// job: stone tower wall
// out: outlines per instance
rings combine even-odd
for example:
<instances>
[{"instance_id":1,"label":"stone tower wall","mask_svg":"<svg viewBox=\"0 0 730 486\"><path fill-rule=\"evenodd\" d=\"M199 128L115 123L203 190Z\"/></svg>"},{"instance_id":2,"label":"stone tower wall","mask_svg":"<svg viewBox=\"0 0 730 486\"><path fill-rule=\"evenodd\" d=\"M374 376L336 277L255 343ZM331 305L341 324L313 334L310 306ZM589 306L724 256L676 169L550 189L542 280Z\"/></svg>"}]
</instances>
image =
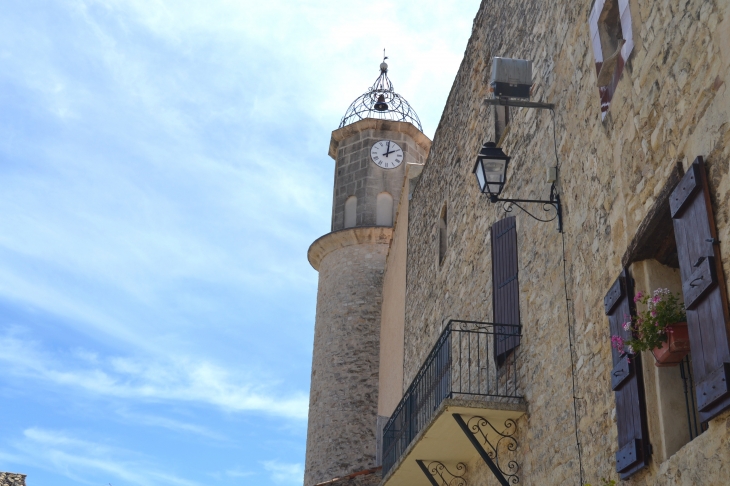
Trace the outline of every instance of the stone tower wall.
<instances>
[{"instance_id":1,"label":"stone tower wall","mask_svg":"<svg viewBox=\"0 0 730 486\"><path fill-rule=\"evenodd\" d=\"M332 221L332 231L336 231L344 228L344 210L346 200L351 196L357 196L356 226L374 226L376 222L376 200L379 193L386 191L393 197L393 220L400 195L404 177L406 164L423 164L428 152L407 133L403 125L413 128L410 124L399 122L386 122L380 121L378 125L355 132L340 141L336 153L336 161ZM403 149L404 159L400 166L394 169L383 169L372 162L370 154L371 148L375 143L382 140L395 141ZM363 120L367 122L376 120Z\"/></svg>"},{"instance_id":2,"label":"stone tower wall","mask_svg":"<svg viewBox=\"0 0 730 486\"><path fill-rule=\"evenodd\" d=\"M388 228L356 228L328 234L313 244L310 257L319 249L324 255L318 265L319 277L310 398L305 476L304 485L309 486L334 478L375 467L376 444L375 433L377 412L380 324L383 272L392 230Z\"/></svg>"},{"instance_id":3,"label":"stone tower wall","mask_svg":"<svg viewBox=\"0 0 730 486\"><path fill-rule=\"evenodd\" d=\"M431 141L411 123L367 118L341 128L332 133L329 154L336 161L334 191L332 232L316 240L309 249L308 258L313 267L320 272L315 329L305 473L305 486L370 469L376 466L376 439L381 315L385 263L393 233L393 227L376 226L376 203L379 192L387 191L393 198L393 220L404 184L406 169L425 162ZM404 151L404 162L396 169L381 169L370 160L370 149L375 142L384 139L396 141ZM356 227L343 229L345 200L352 195L358 198ZM359 477L353 484L378 484L380 473Z\"/></svg>"}]
</instances>

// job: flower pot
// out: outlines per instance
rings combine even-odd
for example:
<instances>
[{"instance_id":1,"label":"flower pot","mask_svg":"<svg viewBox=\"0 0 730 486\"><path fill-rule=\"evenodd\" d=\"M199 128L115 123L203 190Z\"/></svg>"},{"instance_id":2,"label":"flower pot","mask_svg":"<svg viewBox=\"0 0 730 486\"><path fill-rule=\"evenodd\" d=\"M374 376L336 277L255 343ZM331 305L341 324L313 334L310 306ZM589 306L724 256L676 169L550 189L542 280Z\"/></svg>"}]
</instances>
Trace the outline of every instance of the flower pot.
<instances>
[{"instance_id":1,"label":"flower pot","mask_svg":"<svg viewBox=\"0 0 730 486\"><path fill-rule=\"evenodd\" d=\"M690 343L688 333L687 322L680 323L675 323L672 327L673 332L669 333L667 342L664 342L661 348L656 348L652 350L655 360L655 366L660 367L677 366L690 351Z\"/></svg>"}]
</instances>

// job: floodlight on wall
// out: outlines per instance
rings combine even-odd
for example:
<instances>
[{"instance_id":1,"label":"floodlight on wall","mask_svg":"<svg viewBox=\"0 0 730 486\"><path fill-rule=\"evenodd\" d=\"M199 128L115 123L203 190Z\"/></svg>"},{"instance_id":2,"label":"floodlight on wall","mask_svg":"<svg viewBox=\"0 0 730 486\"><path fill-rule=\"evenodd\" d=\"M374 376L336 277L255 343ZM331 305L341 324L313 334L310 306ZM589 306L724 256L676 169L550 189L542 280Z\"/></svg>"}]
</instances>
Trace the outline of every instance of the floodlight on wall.
<instances>
[{"instance_id":1,"label":"floodlight on wall","mask_svg":"<svg viewBox=\"0 0 730 486\"><path fill-rule=\"evenodd\" d=\"M558 223L558 231L562 233L563 228L562 221L562 207L559 195L556 190L555 181L551 181L550 200L514 199L499 198L506 182L507 169L510 158L495 143L490 141L483 144L482 148L477 156L473 171L478 183L481 192L488 195L491 203L502 202L505 212L511 212L514 206L516 206L534 219L543 222L548 222L557 219ZM522 204L542 204L544 211L549 212L555 211L555 215L548 219L542 219L535 216L520 205Z\"/></svg>"},{"instance_id":2,"label":"floodlight on wall","mask_svg":"<svg viewBox=\"0 0 730 486\"><path fill-rule=\"evenodd\" d=\"M486 103L491 105L521 107L553 110L555 104L530 101L532 86L532 61L528 60L494 57L492 61L492 72L490 82L491 90L495 97L486 99Z\"/></svg>"},{"instance_id":3,"label":"floodlight on wall","mask_svg":"<svg viewBox=\"0 0 730 486\"><path fill-rule=\"evenodd\" d=\"M503 97L529 99L532 82L532 61L528 60L494 57L492 63L492 74L490 82L491 87L494 91L496 97Z\"/></svg>"}]
</instances>

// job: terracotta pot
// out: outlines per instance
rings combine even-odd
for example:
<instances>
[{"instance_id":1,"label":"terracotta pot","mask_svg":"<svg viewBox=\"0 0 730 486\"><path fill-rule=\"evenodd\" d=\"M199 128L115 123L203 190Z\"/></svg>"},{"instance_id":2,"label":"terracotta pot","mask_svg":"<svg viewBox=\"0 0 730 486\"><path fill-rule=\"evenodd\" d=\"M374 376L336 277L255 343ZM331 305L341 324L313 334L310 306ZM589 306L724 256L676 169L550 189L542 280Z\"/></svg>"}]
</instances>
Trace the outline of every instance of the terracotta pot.
<instances>
[{"instance_id":1,"label":"terracotta pot","mask_svg":"<svg viewBox=\"0 0 730 486\"><path fill-rule=\"evenodd\" d=\"M663 343L662 347L653 349L652 352L655 358L655 366L660 367L677 366L690 351L690 343L688 333L687 322L682 322L672 325L673 332L668 335L668 341Z\"/></svg>"}]
</instances>

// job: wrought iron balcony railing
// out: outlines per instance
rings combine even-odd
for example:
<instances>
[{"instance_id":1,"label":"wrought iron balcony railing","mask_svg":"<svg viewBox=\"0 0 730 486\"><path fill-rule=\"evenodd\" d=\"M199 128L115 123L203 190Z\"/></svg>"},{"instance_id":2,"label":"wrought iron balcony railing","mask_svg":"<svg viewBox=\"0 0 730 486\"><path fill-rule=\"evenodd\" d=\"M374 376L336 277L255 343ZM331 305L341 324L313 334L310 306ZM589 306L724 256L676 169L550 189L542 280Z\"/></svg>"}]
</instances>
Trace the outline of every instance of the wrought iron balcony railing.
<instances>
[{"instance_id":1,"label":"wrought iron balcony railing","mask_svg":"<svg viewBox=\"0 0 730 486\"><path fill-rule=\"evenodd\" d=\"M517 356L521 334L521 326L456 320L451 320L445 328L383 430L383 476L394 466L420 431L427 426L443 401L450 398L477 399L486 397L493 401L520 403L522 399L518 389L517 370Z\"/></svg>"}]
</instances>

